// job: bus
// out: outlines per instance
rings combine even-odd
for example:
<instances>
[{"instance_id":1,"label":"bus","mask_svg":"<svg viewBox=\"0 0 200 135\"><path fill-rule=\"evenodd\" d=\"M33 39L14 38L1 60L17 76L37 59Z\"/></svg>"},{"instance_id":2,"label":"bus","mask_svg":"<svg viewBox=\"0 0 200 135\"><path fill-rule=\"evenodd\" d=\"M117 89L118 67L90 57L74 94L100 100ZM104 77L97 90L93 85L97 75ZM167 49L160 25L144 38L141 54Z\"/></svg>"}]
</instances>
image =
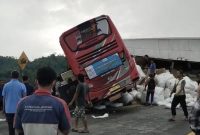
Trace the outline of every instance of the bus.
<instances>
[{"instance_id":1,"label":"bus","mask_svg":"<svg viewBox=\"0 0 200 135\"><path fill-rule=\"evenodd\" d=\"M72 72L76 76L80 73L84 75L86 82L89 86L90 89L89 94L90 100L94 103L98 104L108 102L114 102L121 98L123 93L131 89L132 84L139 78L134 59L131 56L124 44L122 39L115 26L108 15L102 15L92 19L78 25L63 33L60 37L60 44L66 56L68 65L69 65Z\"/></svg>"}]
</instances>

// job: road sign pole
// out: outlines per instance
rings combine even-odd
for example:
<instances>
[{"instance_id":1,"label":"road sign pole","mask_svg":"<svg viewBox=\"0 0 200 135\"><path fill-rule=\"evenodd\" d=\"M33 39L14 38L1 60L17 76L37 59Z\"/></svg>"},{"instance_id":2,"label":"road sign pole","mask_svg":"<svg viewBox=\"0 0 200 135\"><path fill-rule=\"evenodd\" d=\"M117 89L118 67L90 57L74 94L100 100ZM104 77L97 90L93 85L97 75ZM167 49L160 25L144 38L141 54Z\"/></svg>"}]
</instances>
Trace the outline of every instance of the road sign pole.
<instances>
[{"instance_id":1,"label":"road sign pole","mask_svg":"<svg viewBox=\"0 0 200 135\"><path fill-rule=\"evenodd\" d=\"M26 55L24 51L23 51L18 60L18 64L20 71L20 76L22 80L23 72L23 71L26 66L28 62L29 61L27 56Z\"/></svg>"},{"instance_id":2,"label":"road sign pole","mask_svg":"<svg viewBox=\"0 0 200 135\"><path fill-rule=\"evenodd\" d=\"M20 67L19 65L19 77L21 81L23 76L23 71Z\"/></svg>"}]
</instances>

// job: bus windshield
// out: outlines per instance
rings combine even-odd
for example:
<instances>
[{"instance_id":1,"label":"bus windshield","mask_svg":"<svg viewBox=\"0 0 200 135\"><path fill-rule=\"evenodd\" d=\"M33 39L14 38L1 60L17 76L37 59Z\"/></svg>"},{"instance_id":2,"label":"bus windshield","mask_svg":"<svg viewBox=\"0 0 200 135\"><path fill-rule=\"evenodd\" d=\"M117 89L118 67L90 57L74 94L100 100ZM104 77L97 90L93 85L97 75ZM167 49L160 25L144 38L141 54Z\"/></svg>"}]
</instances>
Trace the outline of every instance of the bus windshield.
<instances>
[{"instance_id":1,"label":"bus windshield","mask_svg":"<svg viewBox=\"0 0 200 135\"><path fill-rule=\"evenodd\" d=\"M87 47L91 45L91 43L86 43L87 42L92 41L90 40L98 38L98 42L103 40L108 36L106 35L110 34L110 30L108 22L106 19L102 19L94 22L91 22L89 21L77 26L76 30L71 33L67 35L66 35L65 39L64 39L68 46L72 51L77 51L78 48L82 48ZM84 44L85 42L86 44Z\"/></svg>"}]
</instances>

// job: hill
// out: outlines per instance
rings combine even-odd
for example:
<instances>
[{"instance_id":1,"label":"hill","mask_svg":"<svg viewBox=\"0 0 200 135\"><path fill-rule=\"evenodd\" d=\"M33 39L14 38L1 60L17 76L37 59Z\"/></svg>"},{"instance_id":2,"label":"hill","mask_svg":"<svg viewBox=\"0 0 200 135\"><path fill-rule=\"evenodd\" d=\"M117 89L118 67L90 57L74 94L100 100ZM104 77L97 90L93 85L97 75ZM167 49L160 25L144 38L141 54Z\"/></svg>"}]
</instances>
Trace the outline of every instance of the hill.
<instances>
[{"instance_id":1,"label":"hill","mask_svg":"<svg viewBox=\"0 0 200 135\"><path fill-rule=\"evenodd\" d=\"M45 66L49 66L55 70L57 74L59 74L66 71L67 69L67 64L66 60L64 56L57 56L53 54L52 54L49 56L36 59L33 61L28 63L24 70L21 73L21 74L29 76L31 84L32 83L34 83L36 75L36 72L38 68ZM12 57L6 57L0 56L0 80L3 80L8 81L10 79L10 75L13 70L15 70L20 71L19 67L17 63L17 59L16 59Z\"/></svg>"}]
</instances>

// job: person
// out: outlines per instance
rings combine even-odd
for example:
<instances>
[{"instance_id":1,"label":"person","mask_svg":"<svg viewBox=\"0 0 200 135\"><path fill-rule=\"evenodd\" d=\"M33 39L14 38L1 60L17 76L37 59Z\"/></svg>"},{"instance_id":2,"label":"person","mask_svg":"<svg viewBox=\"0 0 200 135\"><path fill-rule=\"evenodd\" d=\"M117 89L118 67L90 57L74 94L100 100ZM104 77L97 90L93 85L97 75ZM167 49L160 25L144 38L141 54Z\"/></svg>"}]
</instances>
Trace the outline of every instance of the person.
<instances>
[{"instance_id":1,"label":"person","mask_svg":"<svg viewBox=\"0 0 200 135\"><path fill-rule=\"evenodd\" d=\"M69 77L67 81L69 83L67 85L68 87L66 91L66 95L68 96L67 101L68 104L72 99L76 91L76 88L75 81L74 81L70 78Z\"/></svg>"},{"instance_id":2,"label":"person","mask_svg":"<svg viewBox=\"0 0 200 135\"><path fill-rule=\"evenodd\" d=\"M28 96L32 94L33 94L34 90L33 86L30 85L28 80L29 80L28 76L27 75L23 75L22 78L22 79L27 91L26 94Z\"/></svg>"},{"instance_id":3,"label":"person","mask_svg":"<svg viewBox=\"0 0 200 135\"><path fill-rule=\"evenodd\" d=\"M60 97L61 99L63 95L63 93L60 88L61 87L61 83L63 80L61 76L59 75L58 77L57 75L55 87L55 92L56 96Z\"/></svg>"},{"instance_id":4,"label":"person","mask_svg":"<svg viewBox=\"0 0 200 135\"><path fill-rule=\"evenodd\" d=\"M152 106L153 102L155 89L157 82L154 77L154 74L150 74L149 77L145 83L145 91L147 86L148 86L146 98L146 105L150 104L148 103L150 95L151 95L151 103L150 103Z\"/></svg>"},{"instance_id":5,"label":"person","mask_svg":"<svg viewBox=\"0 0 200 135\"><path fill-rule=\"evenodd\" d=\"M2 80L0 80L0 94L1 92L0 97L0 112L3 108L3 98L2 94L4 83L4 81Z\"/></svg>"},{"instance_id":6,"label":"person","mask_svg":"<svg viewBox=\"0 0 200 135\"><path fill-rule=\"evenodd\" d=\"M26 89L25 85L18 80L19 76L19 72L17 71L12 71L11 76L12 79L7 83L4 85L2 93L3 98L4 110L7 122L8 123L9 135L15 135L15 129L13 128L14 116L16 112L17 106L17 105L19 101L22 97L26 96Z\"/></svg>"},{"instance_id":7,"label":"person","mask_svg":"<svg viewBox=\"0 0 200 135\"><path fill-rule=\"evenodd\" d=\"M15 117L15 121L14 126L16 129L18 133L20 133L24 132L25 135L56 135L61 132L65 135L68 135L70 128L70 115L69 110L66 103L61 99L51 95L51 90L54 84L55 84L56 74L54 70L49 67L43 67L38 69L36 76L36 80L38 87L38 89L31 95L26 97L20 101L18 105L17 110Z\"/></svg>"},{"instance_id":8,"label":"person","mask_svg":"<svg viewBox=\"0 0 200 135\"><path fill-rule=\"evenodd\" d=\"M148 55L145 55L143 56L145 63L144 67L147 68L145 67L149 67L150 63L150 59Z\"/></svg>"},{"instance_id":9,"label":"person","mask_svg":"<svg viewBox=\"0 0 200 135\"><path fill-rule=\"evenodd\" d=\"M178 70L177 73L177 79L176 79L174 87L170 95L171 98L172 93L175 93L172 101L171 108L172 118L169 119L169 121L175 121L176 111L176 106L180 103L181 106L185 116L185 120L188 120L188 113L186 104L186 100L185 89L184 89L186 82L183 77L183 72L182 70Z\"/></svg>"},{"instance_id":10,"label":"person","mask_svg":"<svg viewBox=\"0 0 200 135\"><path fill-rule=\"evenodd\" d=\"M85 116L86 96L88 94L86 94L89 90L88 84L84 83L84 75L80 74L78 76L78 83L75 94L74 94L73 98L69 104L70 107L74 102L75 100L76 106L76 107L74 111L75 121L74 128L71 130L74 132L85 133L89 133L87 122L86 116ZM83 123L84 127L83 131L78 129L78 124L80 118L81 119Z\"/></svg>"},{"instance_id":11,"label":"person","mask_svg":"<svg viewBox=\"0 0 200 135\"><path fill-rule=\"evenodd\" d=\"M194 135L200 135L200 99L198 98L191 110L191 112L189 116L189 122L191 130L196 134ZM200 94L198 91L198 96L199 98ZM200 86L199 84L199 88L200 90Z\"/></svg>"},{"instance_id":12,"label":"person","mask_svg":"<svg viewBox=\"0 0 200 135\"><path fill-rule=\"evenodd\" d=\"M151 74L155 75L156 73L156 65L152 59L151 62L151 63L148 70L148 74L150 75Z\"/></svg>"},{"instance_id":13,"label":"person","mask_svg":"<svg viewBox=\"0 0 200 135\"><path fill-rule=\"evenodd\" d=\"M191 110L191 112L189 116L189 122L191 130L196 134L194 135L200 135L200 97L199 99L200 95L200 81L198 81L198 87L197 91L198 95L197 98L198 96L197 100Z\"/></svg>"},{"instance_id":14,"label":"person","mask_svg":"<svg viewBox=\"0 0 200 135\"><path fill-rule=\"evenodd\" d=\"M198 86L197 90L198 96L197 97L199 100L200 96L200 80L196 81L198 82Z\"/></svg>"}]
</instances>

